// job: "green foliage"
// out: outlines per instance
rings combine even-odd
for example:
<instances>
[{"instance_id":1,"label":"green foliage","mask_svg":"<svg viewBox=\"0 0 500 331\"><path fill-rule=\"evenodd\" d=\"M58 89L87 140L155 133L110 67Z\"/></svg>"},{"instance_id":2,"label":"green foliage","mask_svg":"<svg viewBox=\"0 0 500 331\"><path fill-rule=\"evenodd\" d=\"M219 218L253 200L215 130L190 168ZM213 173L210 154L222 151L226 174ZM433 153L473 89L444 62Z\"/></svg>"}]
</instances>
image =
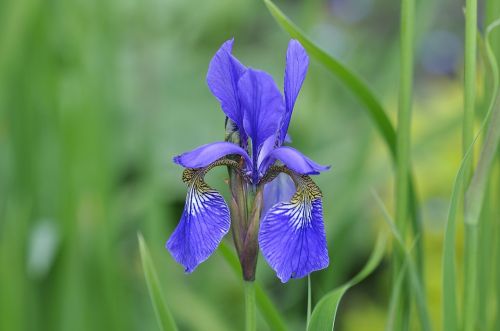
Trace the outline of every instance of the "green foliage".
<instances>
[{"instance_id":1,"label":"green foliage","mask_svg":"<svg viewBox=\"0 0 500 331\"><path fill-rule=\"evenodd\" d=\"M432 329L427 309L427 305L425 301L425 291L419 278L419 276L410 250L406 248L404 238L389 214L383 203L376 193L374 193L377 202L384 215L384 219L387 223L399 247L403 253L404 258L398 275L393 285L393 293L397 293L390 299L396 301L390 303L390 312L397 303L398 294L401 290L404 278L404 273L408 272L413 294L415 295L415 300L422 330L429 331ZM389 314L388 324L389 326L393 323L392 318Z\"/></svg>"},{"instance_id":2,"label":"green foliage","mask_svg":"<svg viewBox=\"0 0 500 331\"><path fill-rule=\"evenodd\" d=\"M138 234L139 247L142 263L143 270L146 282L151 300L160 330L165 331L176 331L178 330L173 317L163 298L163 292L160 285L157 273L154 266L154 263L150 255L148 247L141 234Z\"/></svg>"},{"instance_id":3,"label":"green foliage","mask_svg":"<svg viewBox=\"0 0 500 331\"><path fill-rule=\"evenodd\" d=\"M334 330L334 326L338 308L341 300L344 295L349 289L362 281L372 273L378 266L382 260L384 255L386 240L385 234L381 233L378 238L369 260L360 272L345 284L328 293L318 302L313 311L311 317L307 330L313 331L327 331Z\"/></svg>"},{"instance_id":4,"label":"green foliage","mask_svg":"<svg viewBox=\"0 0 500 331\"><path fill-rule=\"evenodd\" d=\"M396 142L395 131L382 105L374 93L362 79L336 59L328 54L316 45L270 0L263 0L278 24L289 33L291 37L297 39L306 49L309 55L317 60L342 81L346 86L356 97L365 106L392 154L396 153L395 146Z\"/></svg>"},{"instance_id":5,"label":"green foliage","mask_svg":"<svg viewBox=\"0 0 500 331\"><path fill-rule=\"evenodd\" d=\"M414 98L411 125L403 133L412 139L398 149L400 124L396 127L400 66L399 2L360 1L278 1L232 1L228 0L186 1L76 1L0 0L0 330L24 331L149 330L174 328L172 315L179 330L240 330L246 321L240 267L228 235L216 254L187 276L163 247L179 219L186 191L180 179L182 170L171 163L171 157L204 143L223 139L224 115L203 81L209 61L222 41L235 36L235 53L247 65L269 71L280 85L288 35L302 41L311 58L309 72L295 108L290 130L294 145L319 162L332 164L332 170L316 178L324 194L324 211L331 267L313 274L311 285L304 279L281 284L263 258L259 258L255 296L258 330L314 330L320 316L325 329L353 330L397 330L401 295L411 297L409 330L462 330L465 308L470 329L500 331L500 205L500 157L498 152L499 104L493 97L498 90L498 70L491 59L500 55L500 33L493 29L500 14L499 0L485 0L477 14L484 19L484 28L473 24L475 13L467 11L467 143L459 147L463 119L463 52L463 14L456 2L417 1L415 35L415 61L414 89L405 88ZM404 165L411 174L407 186L413 236L407 239L395 226L383 204L392 210L405 193L394 194L394 168ZM394 238L393 250L402 250L399 273L391 274L392 255L370 245L379 231L377 206L368 194L371 186L381 193L379 201ZM224 182L228 174L222 169L209 175L207 181L228 197ZM464 290L476 288L473 307L464 307ZM356 271L378 268L367 280L357 277L344 284ZM386 263L364 265L369 254ZM486 57L473 61L470 52L474 47ZM144 233L150 250L142 239L137 250L137 232ZM464 266L476 273L464 283ZM478 240L467 240L464 260L464 230ZM409 155L411 164L398 159ZM389 149L393 166L386 158ZM275 22L289 33L285 36Z\"/></svg>"},{"instance_id":6,"label":"green foliage","mask_svg":"<svg viewBox=\"0 0 500 331\"><path fill-rule=\"evenodd\" d=\"M484 42L488 64L491 69L493 84L491 99L488 103L487 112L478 133L467 150L457 173L453 187L444 240L443 261L443 330L458 330L457 297L456 293L457 289L456 272L456 222L460 198L466 186L466 169L472 157L474 146L488 124L487 136L476 171L471 182L468 187L465 199L465 223L474 226L467 231L477 231L476 227L479 219L479 214L486 189L485 177L489 175L488 169L494 159L499 137L494 135L500 123L495 123L500 116L500 107L494 108L498 93L498 66L489 41L489 33L500 24L500 20L492 23L487 27ZM464 303L464 309L470 311L468 305ZM479 253L472 247L468 248L474 250L474 255ZM492 148L492 144L496 144L496 148ZM494 119L489 123L490 116Z\"/></svg>"}]
</instances>

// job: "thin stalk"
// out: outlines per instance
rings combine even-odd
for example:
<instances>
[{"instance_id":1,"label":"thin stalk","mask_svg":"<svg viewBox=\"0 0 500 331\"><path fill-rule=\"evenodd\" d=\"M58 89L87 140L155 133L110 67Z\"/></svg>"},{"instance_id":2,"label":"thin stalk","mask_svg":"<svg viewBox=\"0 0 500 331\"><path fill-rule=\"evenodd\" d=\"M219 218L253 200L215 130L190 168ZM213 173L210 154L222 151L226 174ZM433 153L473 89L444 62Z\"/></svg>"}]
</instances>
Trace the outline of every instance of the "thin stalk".
<instances>
[{"instance_id":1,"label":"thin stalk","mask_svg":"<svg viewBox=\"0 0 500 331\"><path fill-rule=\"evenodd\" d=\"M495 240L492 242L496 242L496 255L494 259L496 266L495 265L496 275L496 290L495 294L496 300L496 305L495 318L493 324L493 330L500 330L500 285L498 285L500 282L500 261L499 263L500 256L500 222L496 221L496 225ZM493 178L494 187L495 201L500 201L500 153L497 157L496 175ZM500 208L499 204L495 204L494 219L499 220L500 218Z\"/></svg>"},{"instance_id":2,"label":"thin stalk","mask_svg":"<svg viewBox=\"0 0 500 331\"><path fill-rule=\"evenodd\" d=\"M496 202L500 200L500 154L497 151L496 170L492 176L491 184L493 182L491 194L492 196L491 200L492 214L490 220L496 228L492 241L493 245L494 259L493 258L494 264L491 276L496 284L500 284L500 264L498 261L500 258L500 222L497 221L500 219L500 208ZM484 13L485 17L485 26L487 26L500 17L500 1L496 0L486 0L485 3ZM492 330L500 330L500 285L497 285L494 295L496 303L496 307L494 313L495 317L493 321ZM500 33L496 33L490 37L491 39L490 45L491 45L493 53L497 59L500 59Z\"/></svg>"},{"instance_id":3,"label":"thin stalk","mask_svg":"<svg viewBox=\"0 0 500 331\"><path fill-rule=\"evenodd\" d=\"M255 285L253 281L244 281L244 285L245 307L245 331L256 331L256 308L255 289Z\"/></svg>"},{"instance_id":4,"label":"thin stalk","mask_svg":"<svg viewBox=\"0 0 500 331\"><path fill-rule=\"evenodd\" d=\"M312 304L312 299L311 280L310 275L308 275L307 280L308 287L307 304L307 312L306 327L306 331L309 327L310 320L311 316Z\"/></svg>"},{"instance_id":5,"label":"thin stalk","mask_svg":"<svg viewBox=\"0 0 500 331\"><path fill-rule=\"evenodd\" d=\"M409 201L410 151L411 145L410 141L411 127L412 94L413 84L413 56L415 35L414 34L415 0L402 0L401 5L401 24L400 41L401 45L400 60L400 84L398 118L398 125L396 135L396 213L396 225L404 240L407 232L407 225L409 218ZM409 322L410 306L409 284L405 280L405 287L408 291L403 291L400 304L399 315L397 321L397 330L407 330ZM397 249L395 253L394 284L395 284L404 262L404 256L401 250Z\"/></svg>"},{"instance_id":6,"label":"thin stalk","mask_svg":"<svg viewBox=\"0 0 500 331\"><path fill-rule=\"evenodd\" d=\"M463 139L462 144L463 154L466 153L473 140L474 132L473 128L474 122L474 113L476 94L475 86L476 80L477 37L477 0L466 0L465 19L465 27L464 82L464 107L463 130ZM472 168L473 158L470 158L465 169L465 178L469 179ZM468 179L465 183L468 184Z\"/></svg>"},{"instance_id":7,"label":"thin stalk","mask_svg":"<svg viewBox=\"0 0 500 331\"><path fill-rule=\"evenodd\" d=\"M465 19L465 43L464 88L464 109L463 132L463 153L465 154L473 139L474 112L476 92L475 85L476 75L477 39L477 0L466 0ZM476 316L475 312L476 302L477 274L478 229L476 223L465 222L465 232L464 283L464 299L463 303L464 331L472 331L475 326L475 320ZM465 176L466 188L468 185L472 170L473 158L470 159L465 166Z\"/></svg>"},{"instance_id":8,"label":"thin stalk","mask_svg":"<svg viewBox=\"0 0 500 331\"><path fill-rule=\"evenodd\" d=\"M465 224L465 265L464 298L463 315L464 313L464 331L470 331L475 329L475 312L477 297L476 293L477 281L477 270L478 238L478 227L474 224Z\"/></svg>"}]
</instances>

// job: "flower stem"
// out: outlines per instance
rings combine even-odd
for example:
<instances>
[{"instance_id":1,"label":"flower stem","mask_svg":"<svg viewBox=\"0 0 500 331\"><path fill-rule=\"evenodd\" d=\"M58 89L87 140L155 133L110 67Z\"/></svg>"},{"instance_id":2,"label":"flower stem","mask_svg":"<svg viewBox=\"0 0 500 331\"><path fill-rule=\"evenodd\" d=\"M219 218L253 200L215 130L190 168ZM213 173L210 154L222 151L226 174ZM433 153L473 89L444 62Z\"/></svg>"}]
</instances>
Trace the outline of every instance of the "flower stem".
<instances>
[{"instance_id":1,"label":"flower stem","mask_svg":"<svg viewBox=\"0 0 500 331\"><path fill-rule=\"evenodd\" d=\"M245 307L245 331L256 331L256 308L255 289L255 285L253 281L244 281L244 285Z\"/></svg>"},{"instance_id":2,"label":"flower stem","mask_svg":"<svg viewBox=\"0 0 500 331\"><path fill-rule=\"evenodd\" d=\"M407 224L409 220L409 189L411 137L411 120L412 100L413 78L413 62L414 42L415 36L414 29L415 7L415 0L401 0L401 15L400 38L401 46L400 61L400 80L399 101L396 149L396 186L395 190L396 196L396 224L404 240L407 232ZM404 291L400 300L399 311L400 313L397 320L398 330L408 330L410 310L410 290L409 283L405 280L405 286L408 290ZM404 263L404 255L400 249L395 254L394 281L397 278Z\"/></svg>"},{"instance_id":3,"label":"flower stem","mask_svg":"<svg viewBox=\"0 0 500 331\"><path fill-rule=\"evenodd\" d=\"M477 0L466 0L465 20L464 89L464 108L463 131L463 149L465 154L473 140L474 132L474 113L476 93L476 66L477 48L476 44L477 32ZM464 295L463 314L464 318L463 323L463 331L472 331L475 327L475 317L477 278L477 265L478 233L476 224L466 222L465 226L464 269ZM468 187L472 171L473 158L470 158L465 168L465 187Z\"/></svg>"},{"instance_id":4,"label":"flower stem","mask_svg":"<svg viewBox=\"0 0 500 331\"><path fill-rule=\"evenodd\" d=\"M309 327L309 326L311 315L312 301L312 297L311 280L310 275L308 275L307 280L308 287L307 306L307 312L306 327L306 331Z\"/></svg>"}]
</instances>

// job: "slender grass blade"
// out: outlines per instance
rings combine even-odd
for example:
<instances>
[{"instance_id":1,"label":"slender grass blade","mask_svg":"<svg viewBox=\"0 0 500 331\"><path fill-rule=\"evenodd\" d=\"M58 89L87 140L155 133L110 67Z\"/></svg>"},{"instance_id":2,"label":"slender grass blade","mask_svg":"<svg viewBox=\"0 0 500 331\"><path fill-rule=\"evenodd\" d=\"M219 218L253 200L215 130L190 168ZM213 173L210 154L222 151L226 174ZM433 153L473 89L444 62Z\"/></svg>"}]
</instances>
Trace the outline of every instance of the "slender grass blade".
<instances>
[{"instance_id":1,"label":"slender grass blade","mask_svg":"<svg viewBox=\"0 0 500 331\"><path fill-rule=\"evenodd\" d=\"M381 233L378 237L375 247L368 261L362 270L358 274L345 284L335 289L324 296L315 307L312 313L310 322L307 331L329 331L333 330L337 312L341 299L348 289L354 286L362 281L371 274L380 263L383 257L387 239L385 234Z\"/></svg>"},{"instance_id":2,"label":"slender grass blade","mask_svg":"<svg viewBox=\"0 0 500 331\"><path fill-rule=\"evenodd\" d=\"M419 278L417 269L410 251L406 247L402 236L384 205L382 201L377 194L373 192L375 198L384 216L384 218L392 232L394 237L404 254L403 266L407 266L409 276L410 284L413 290L417 311L421 326L421 330L428 331L432 330L429 315L425 298L425 291ZM396 280L395 287L397 284L398 280ZM419 240L415 237L415 241Z\"/></svg>"},{"instance_id":3,"label":"slender grass blade","mask_svg":"<svg viewBox=\"0 0 500 331\"><path fill-rule=\"evenodd\" d=\"M323 65L343 83L356 97L364 106L386 144L394 161L396 161L396 132L381 103L375 94L367 84L355 73L333 57L328 54L308 38L302 30L298 27L270 0L263 0L272 15L276 21L292 38L296 38L305 47L309 54ZM416 237L420 238L416 248L419 271L422 274L423 266L423 247L422 242L423 234L421 221L418 212L419 208L418 201L412 174L410 169L408 176L409 176L408 188L409 192L409 207L411 215L412 229Z\"/></svg>"},{"instance_id":4,"label":"slender grass blade","mask_svg":"<svg viewBox=\"0 0 500 331\"><path fill-rule=\"evenodd\" d=\"M138 235L139 246L143 269L148 289L155 313L157 319L158 325L162 331L178 331L173 317L164 300L157 273L150 255L148 247L141 234Z\"/></svg>"}]
</instances>

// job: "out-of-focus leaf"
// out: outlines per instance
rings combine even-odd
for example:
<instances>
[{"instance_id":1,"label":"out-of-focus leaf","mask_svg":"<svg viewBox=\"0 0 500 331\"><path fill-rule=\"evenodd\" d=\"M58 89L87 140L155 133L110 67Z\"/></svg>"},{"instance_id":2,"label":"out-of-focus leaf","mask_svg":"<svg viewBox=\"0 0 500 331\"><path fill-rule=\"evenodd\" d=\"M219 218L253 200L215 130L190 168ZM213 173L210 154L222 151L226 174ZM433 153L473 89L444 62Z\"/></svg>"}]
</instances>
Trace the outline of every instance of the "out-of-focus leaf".
<instances>
[{"instance_id":1,"label":"out-of-focus leaf","mask_svg":"<svg viewBox=\"0 0 500 331\"><path fill-rule=\"evenodd\" d=\"M493 28L499 25L500 21L498 20L488 26L485 36L485 42L486 54L493 76L493 85L494 89L487 113L480 129L476 137L469 148L462 161L455 179L452 192L445 233L442 263L443 267L442 277L443 293L443 330L456 330L458 327L457 302L456 291L457 291L456 278L456 254L455 250L456 242L456 219L461 193L464 187L464 166L471 158L473 148L478 138L485 126L492 111L498 92L498 66L491 48L488 37ZM470 197L472 185L478 185L477 170L466 194ZM473 217L469 208L469 218ZM474 177L476 182L474 184Z\"/></svg>"},{"instance_id":2,"label":"out-of-focus leaf","mask_svg":"<svg viewBox=\"0 0 500 331\"><path fill-rule=\"evenodd\" d=\"M386 331L393 331L395 322L397 303L399 298L401 294L402 287L405 274L407 271L407 264L405 263L400 270L395 283L392 287L391 297L389 303L387 317Z\"/></svg>"},{"instance_id":3,"label":"out-of-focus leaf","mask_svg":"<svg viewBox=\"0 0 500 331\"><path fill-rule=\"evenodd\" d=\"M417 311L420 320L421 330L428 331L432 330L432 329L425 299L424 289L418 275L418 273L410 251L406 247L402 236L401 235L379 196L374 191L373 194L383 214L385 220L389 226L398 244L401 248L404 254L404 259L403 264L408 267L402 269L407 269L409 275L410 283L412 287L415 299ZM415 237L415 241L419 240ZM397 287L397 284L392 285Z\"/></svg>"},{"instance_id":4,"label":"out-of-focus leaf","mask_svg":"<svg viewBox=\"0 0 500 331\"><path fill-rule=\"evenodd\" d=\"M309 327L311 315L312 313L312 288L311 279L310 275L308 275L307 280L307 310L306 317L307 315L306 324L306 329Z\"/></svg>"},{"instance_id":5,"label":"out-of-focus leaf","mask_svg":"<svg viewBox=\"0 0 500 331\"><path fill-rule=\"evenodd\" d=\"M272 330L282 331L286 331L287 329L286 325L283 318L279 312L276 308L274 304L260 285L256 281L255 286L255 291L257 306L259 310L268 324ZM229 248L227 244L223 241L219 246L219 251L234 272L237 277L241 277L242 275L241 268L237 257L235 253Z\"/></svg>"},{"instance_id":6,"label":"out-of-focus leaf","mask_svg":"<svg viewBox=\"0 0 500 331\"><path fill-rule=\"evenodd\" d=\"M392 153L395 154L395 144L396 138L395 131L381 104L375 95L365 82L349 69L337 60L328 54L310 40L275 4L269 0L264 0L265 3L272 15L281 27L290 34L291 37L296 39L304 46L308 53L322 64L331 72L340 79L367 109L370 115L376 124L378 129L383 137Z\"/></svg>"},{"instance_id":7,"label":"out-of-focus leaf","mask_svg":"<svg viewBox=\"0 0 500 331\"><path fill-rule=\"evenodd\" d=\"M396 135L395 130L384 109L381 103L368 85L355 73L333 57L328 54L308 38L302 30L298 27L270 0L263 0L272 15L277 22L291 37L296 39L303 45L310 55L322 64L344 84L356 97L364 106L386 144L394 161L396 156ZM420 272L422 272L423 265L422 226L420 218L418 214L418 202L413 177L410 172L409 179L409 196L412 226L415 236L421 238L417 243L417 260Z\"/></svg>"},{"instance_id":8,"label":"out-of-focus leaf","mask_svg":"<svg viewBox=\"0 0 500 331\"><path fill-rule=\"evenodd\" d=\"M499 85L499 71L498 64L492 49L489 38L491 32L500 25L500 18L488 25L485 33L484 42L487 59L489 63L493 80L492 93L485 119L486 123L491 115L491 120L488 124L485 140L483 146L476 169L474 173L470 184L467 190L465 198L465 212L464 219L466 223L473 224L477 224L483 201L489 176L498 147L500 138L500 105L497 104Z\"/></svg>"},{"instance_id":9,"label":"out-of-focus leaf","mask_svg":"<svg viewBox=\"0 0 500 331\"><path fill-rule=\"evenodd\" d=\"M161 330L166 331L178 331L173 317L164 300L157 274L147 246L141 234L138 235L139 246L143 269L149 293L157 319L158 324Z\"/></svg>"},{"instance_id":10,"label":"out-of-focus leaf","mask_svg":"<svg viewBox=\"0 0 500 331\"><path fill-rule=\"evenodd\" d=\"M358 274L345 284L335 289L324 296L314 308L307 331L329 331L333 330L337 312L341 299L348 289L362 281L373 272L380 263L383 257L386 244L386 235L382 232L378 237L375 247L368 261L362 270Z\"/></svg>"}]
</instances>

